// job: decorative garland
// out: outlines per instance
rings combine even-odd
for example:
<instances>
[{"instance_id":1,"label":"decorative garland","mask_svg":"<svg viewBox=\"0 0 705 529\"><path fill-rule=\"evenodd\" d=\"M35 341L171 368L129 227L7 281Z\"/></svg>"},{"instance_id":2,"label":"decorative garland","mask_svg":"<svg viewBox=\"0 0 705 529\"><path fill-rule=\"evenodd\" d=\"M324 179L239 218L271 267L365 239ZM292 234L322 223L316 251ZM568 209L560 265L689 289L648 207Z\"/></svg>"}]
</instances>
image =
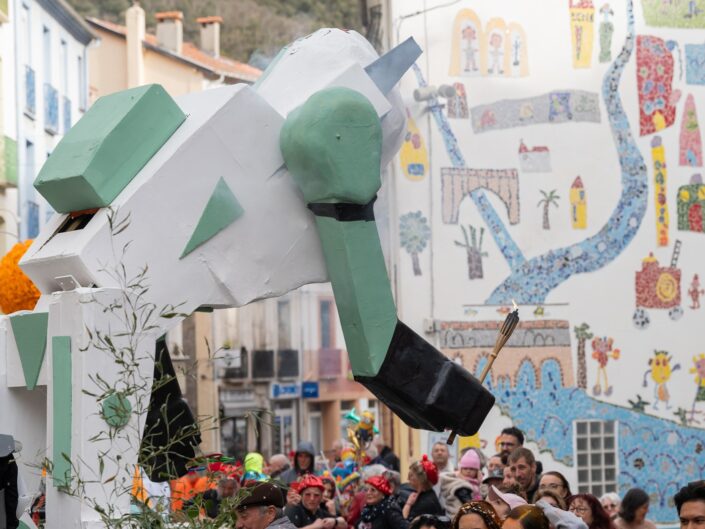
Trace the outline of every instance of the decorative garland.
<instances>
[{"instance_id":1,"label":"decorative garland","mask_svg":"<svg viewBox=\"0 0 705 529\"><path fill-rule=\"evenodd\" d=\"M28 276L22 271L18 265L21 258L32 243L32 240L16 243L11 250L0 260L0 310L6 314L10 314L17 311L24 310L32 310L40 296L40 292L32 282Z\"/></svg>"}]
</instances>

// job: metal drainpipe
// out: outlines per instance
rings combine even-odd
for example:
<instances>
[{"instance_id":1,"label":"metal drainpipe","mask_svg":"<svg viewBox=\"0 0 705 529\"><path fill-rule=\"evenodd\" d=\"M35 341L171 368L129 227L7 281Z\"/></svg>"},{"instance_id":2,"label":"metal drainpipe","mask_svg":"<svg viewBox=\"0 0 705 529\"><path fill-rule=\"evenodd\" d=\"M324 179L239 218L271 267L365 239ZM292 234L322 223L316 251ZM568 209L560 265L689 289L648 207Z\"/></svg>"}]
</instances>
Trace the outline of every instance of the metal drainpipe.
<instances>
[{"instance_id":1,"label":"metal drainpipe","mask_svg":"<svg viewBox=\"0 0 705 529\"><path fill-rule=\"evenodd\" d=\"M26 156L24 151L25 139L23 134L21 134L22 115L21 96L19 64L19 29L21 24L18 23L20 10L19 5L21 0L13 0L13 17L10 18L10 24L14 24L14 58L15 80L15 96L16 128L17 160L18 180L17 211L20 219L22 219L22 198L24 194L24 181L26 178L25 170L21 167L26 164ZM23 235L22 230L26 223L22 221L18 226L18 234L21 240Z\"/></svg>"}]
</instances>

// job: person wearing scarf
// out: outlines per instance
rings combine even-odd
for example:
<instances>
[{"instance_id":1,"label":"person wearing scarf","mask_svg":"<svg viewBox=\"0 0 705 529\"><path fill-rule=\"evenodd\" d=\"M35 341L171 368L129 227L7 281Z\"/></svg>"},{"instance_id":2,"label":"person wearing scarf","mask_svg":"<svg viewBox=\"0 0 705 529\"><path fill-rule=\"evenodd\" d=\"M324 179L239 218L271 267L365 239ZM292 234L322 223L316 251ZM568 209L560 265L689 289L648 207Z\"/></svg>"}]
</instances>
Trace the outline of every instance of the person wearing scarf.
<instances>
[{"instance_id":1,"label":"person wearing scarf","mask_svg":"<svg viewBox=\"0 0 705 529\"><path fill-rule=\"evenodd\" d=\"M387 479L382 476L375 476L365 480L365 498L366 504L361 513L360 521L357 526L357 529L408 529L408 522L404 518L400 508L396 502L392 499L392 489Z\"/></svg>"}]
</instances>

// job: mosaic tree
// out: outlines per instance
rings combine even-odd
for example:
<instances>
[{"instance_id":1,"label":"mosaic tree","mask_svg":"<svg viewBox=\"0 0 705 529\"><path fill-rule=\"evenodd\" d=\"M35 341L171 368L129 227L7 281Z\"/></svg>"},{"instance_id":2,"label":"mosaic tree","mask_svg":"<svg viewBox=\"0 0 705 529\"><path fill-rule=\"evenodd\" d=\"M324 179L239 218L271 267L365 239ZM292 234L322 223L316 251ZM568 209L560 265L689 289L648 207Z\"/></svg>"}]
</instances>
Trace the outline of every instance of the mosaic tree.
<instances>
[{"instance_id":1,"label":"mosaic tree","mask_svg":"<svg viewBox=\"0 0 705 529\"><path fill-rule=\"evenodd\" d=\"M488 256L487 252L482 252L482 246L485 228L481 227L479 231L479 239L477 235L477 228L469 224L470 237L467 231L463 225L461 228L463 234L464 242L454 241L456 246L462 247L466 249L467 257L468 273L469 279L479 279L483 278L482 258Z\"/></svg>"},{"instance_id":2,"label":"mosaic tree","mask_svg":"<svg viewBox=\"0 0 705 529\"><path fill-rule=\"evenodd\" d=\"M590 332L590 328L587 323L583 323L579 326L574 326L574 332L578 342L577 353L577 360L578 364L577 373L577 384L578 388L586 389L587 385L586 344L587 340L591 339L594 335Z\"/></svg>"},{"instance_id":3,"label":"mosaic tree","mask_svg":"<svg viewBox=\"0 0 705 529\"><path fill-rule=\"evenodd\" d=\"M560 198L556 193L555 189L548 192L542 190L540 191L543 197L538 203L536 207L543 207L543 219L542 226L544 230L550 230L549 209L551 205L558 207L558 201Z\"/></svg>"},{"instance_id":4,"label":"mosaic tree","mask_svg":"<svg viewBox=\"0 0 705 529\"><path fill-rule=\"evenodd\" d=\"M414 275L419 277L422 273L418 256L426 247L431 235L430 227L427 218L419 211L414 212L410 212L400 217L400 244L411 256L412 260Z\"/></svg>"}]
</instances>

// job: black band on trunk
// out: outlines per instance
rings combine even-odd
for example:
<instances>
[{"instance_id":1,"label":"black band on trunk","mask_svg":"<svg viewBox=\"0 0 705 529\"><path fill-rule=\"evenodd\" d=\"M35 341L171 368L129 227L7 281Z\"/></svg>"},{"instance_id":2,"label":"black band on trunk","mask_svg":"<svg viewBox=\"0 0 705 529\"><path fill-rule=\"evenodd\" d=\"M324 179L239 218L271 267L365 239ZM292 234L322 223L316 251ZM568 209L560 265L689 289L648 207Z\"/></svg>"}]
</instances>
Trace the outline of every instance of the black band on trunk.
<instances>
[{"instance_id":1,"label":"black band on trunk","mask_svg":"<svg viewBox=\"0 0 705 529\"><path fill-rule=\"evenodd\" d=\"M317 216L334 218L339 221L347 222L352 221L375 221L373 206L377 198L375 195L368 203L363 205L351 203L312 203L308 204L308 208Z\"/></svg>"}]
</instances>

